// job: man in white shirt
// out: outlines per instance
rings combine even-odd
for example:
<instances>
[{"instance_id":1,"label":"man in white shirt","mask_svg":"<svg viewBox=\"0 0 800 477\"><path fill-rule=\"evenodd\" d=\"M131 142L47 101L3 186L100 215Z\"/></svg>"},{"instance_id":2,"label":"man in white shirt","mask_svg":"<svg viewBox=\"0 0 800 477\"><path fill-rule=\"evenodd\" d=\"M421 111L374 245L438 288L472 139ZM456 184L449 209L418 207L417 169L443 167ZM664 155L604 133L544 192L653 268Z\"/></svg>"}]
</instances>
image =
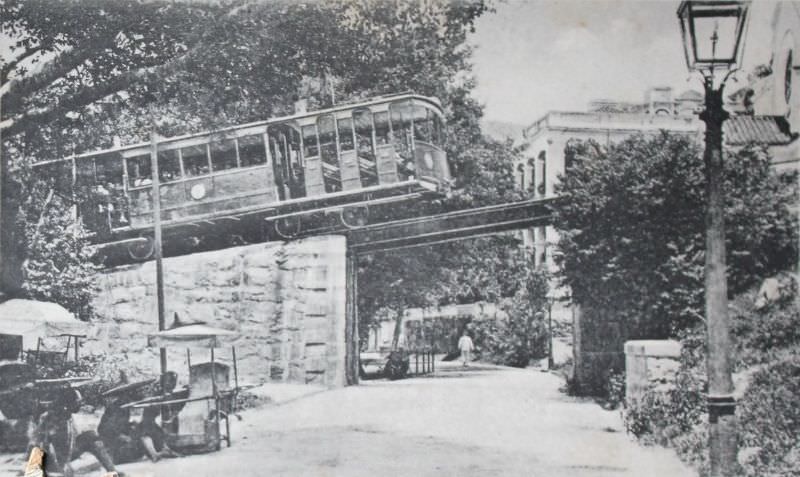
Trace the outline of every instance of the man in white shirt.
<instances>
[{"instance_id":1,"label":"man in white shirt","mask_svg":"<svg viewBox=\"0 0 800 477\"><path fill-rule=\"evenodd\" d=\"M466 328L458 342L458 348L460 350L464 368L468 366L468 362L471 357L471 353L474 347L474 345L471 339L468 334Z\"/></svg>"}]
</instances>

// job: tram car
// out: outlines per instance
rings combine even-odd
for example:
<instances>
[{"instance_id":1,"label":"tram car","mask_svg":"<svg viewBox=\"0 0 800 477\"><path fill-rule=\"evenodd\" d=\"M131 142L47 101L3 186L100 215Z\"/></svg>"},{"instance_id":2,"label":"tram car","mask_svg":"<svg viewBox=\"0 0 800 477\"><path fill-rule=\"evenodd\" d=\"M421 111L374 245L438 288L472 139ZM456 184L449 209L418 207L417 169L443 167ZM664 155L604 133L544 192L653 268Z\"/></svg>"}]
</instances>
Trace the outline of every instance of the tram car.
<instances>
[{"instance_id":1,"label":"tram car","mask_svg":"<svg viewBox=\"0 0 800 477\"><path fill-rule=\"evenodd\" d=\"M75 194L81 219L96 244L127 244L131 257L144 260L152 254L152 235L155 222L153 194L157 186L160 196L160 224L167 240L171 234L177 237L210 224L232 223L255 217L262 223L271 223L280 237L289 237L305 226L299 218L318 212L399 201L421 196L446 194L451 184L450 170L443 147L443 112L437 99L409 93L404 93L214 131L169 138L38 163L35 167L49 169L46 176L58 178L57 186ZM349 226L343 214L340 222Z\"/></svg>"}]
</instances>

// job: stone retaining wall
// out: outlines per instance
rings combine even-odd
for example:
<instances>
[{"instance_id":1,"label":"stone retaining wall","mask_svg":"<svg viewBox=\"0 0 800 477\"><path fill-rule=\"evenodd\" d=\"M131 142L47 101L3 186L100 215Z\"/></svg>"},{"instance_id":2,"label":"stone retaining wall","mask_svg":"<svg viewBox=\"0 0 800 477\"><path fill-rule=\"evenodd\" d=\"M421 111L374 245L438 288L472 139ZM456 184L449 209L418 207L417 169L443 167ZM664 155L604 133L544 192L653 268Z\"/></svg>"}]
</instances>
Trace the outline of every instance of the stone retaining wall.
<instances>
[{"instance_id":1,"label":"stone retaining wall","mask_svg":"<svg viewBox=\"0 0 800 477\"><path fill-rule=\"evenodd\" d=\"M294 382L341 386L345 384L345 267L346 239L342 236L323 236L286 243L267 243L164 259L165 306L168 328L176 312L182 321L203 321L212 326L237 331L241 337L235 342L241 382ZM147 369L158 372L158 351L146 347L146 335L157 330L157 313L155 295L155 262L150 262L107 270L98 278L98 292L94 304L97 315L84 346L87 353L112 353L113 358L125 360L131 369ZM169 350L169 368L186 375L186 350ZM192 363L208 360L208 350L192 350ZM230 350L220 349L215 353L221 361L230 361Z\"/></svg>"}]
</instances>

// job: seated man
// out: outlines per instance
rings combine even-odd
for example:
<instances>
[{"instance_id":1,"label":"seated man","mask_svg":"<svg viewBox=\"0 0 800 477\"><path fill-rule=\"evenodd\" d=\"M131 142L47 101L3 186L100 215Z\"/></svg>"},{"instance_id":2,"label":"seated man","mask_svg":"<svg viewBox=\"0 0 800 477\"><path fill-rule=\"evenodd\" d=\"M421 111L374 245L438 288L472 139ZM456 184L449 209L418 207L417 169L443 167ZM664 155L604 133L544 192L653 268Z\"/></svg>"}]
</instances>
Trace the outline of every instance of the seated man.
<instances>
[{"instance_id":1,"label":"seated man","mask_svg":"<svg viewBox=\"0 0 800 477\"><path fill-rule=\"evenodd\" d=\"M144 456L144 448L135 436L135 426L131 421L130 410L121 406L127 402L120 397L114 396L107 399L106 406L96 432L109 451L115 463L121 463L133 462Z\"/></svg>"},{"instance_id":2,"label":"seated man","mask_svg":"<svg viewBox=\"0 0 800 477\"><path fill-rule=\"evenodd\" d=\"M99 436L93 431L84 432L77 435L72 416L80 408L80 395L77 390L69 388L55 392L54 400L50 403L46 411L39 416L34 427L31 443L43 449L47 455L46 464L46 472L63 472L66 477L74 475L70 463L86 451L93 454L108 472L116 472L119 476L123 476L122 472L117 472L113 461Z\"/></svg>"},{"instance_id":3,"label":"seated man","mask_svg":"<svg viewBox=\"0 0 800 477\"><path fill-rule=\"evenodd\" d=\"M152 385L147 381L128 384L123 379L123 384L105 393L106 399L106 406L98 427L98 433L116 463L126 463L141 459L145 454L154 462L164 457L177 456L174 452L166 446L163 429L154 421L160 412L160 406L155 405L144 409L142 421L138 423L131 422L131 410L123 405L140 399L145 395L166 395L174 388L177 380L175 373L166 373L158 383Z\"/></svg>"},{"instance_id":4,"label":"seated man","mask_svg":"<svg viewBox=\"0 0 800 477\"><path fill-rule=\"evenodd\" d=\"M181 455L168 447L166 443L166 437L162 428L155 422L156 418L160 413L160 408L157 406L144 409L142 421L134 427L134 435L141 444L150 459L154 462L167 457L178 457Z\"/></svg>"},{"instance_id":5,"label":"seated man","mask_svg":"<svg viewBox=\"0 0 800 477\"><path fill-rule=\"evenodd\" d=\"M156 406L144 408L142 421L134 427L134 434L143 446L149 458L154 462L166 457L176 457L181 456L167 446L165 431L156 423L156 419L161 413L162 420L167 418L166 425L176 424L175 419L177 411L171 406ZM153 393L164 397L171 396L177 384L177 374L173 372L163 374L154 388Z\"/></svg>"}]
</instances>

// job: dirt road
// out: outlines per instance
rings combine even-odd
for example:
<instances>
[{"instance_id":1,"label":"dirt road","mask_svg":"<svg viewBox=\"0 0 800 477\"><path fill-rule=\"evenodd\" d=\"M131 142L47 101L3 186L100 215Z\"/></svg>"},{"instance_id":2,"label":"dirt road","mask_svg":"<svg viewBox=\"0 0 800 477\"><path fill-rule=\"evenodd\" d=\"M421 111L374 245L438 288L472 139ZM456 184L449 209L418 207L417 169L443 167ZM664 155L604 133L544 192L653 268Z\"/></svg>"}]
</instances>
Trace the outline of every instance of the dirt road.
<instances>
[{"instance_id":1,"label":"dirt road","mask_svg":"<svg viewBox=\"0 0 800 477\"><path fill-rule=\"evenodd\" d=\"M670 477L693 475L669 450L639 447L622 431L619 412L605 411L591 401L568 397L559 392L560 377L535 371L475 366L465 371L453 366L438 371L435 377L420 377L397 382L371 381L359 386L320 393L281 405L247 411L233 427L233 446L215 454L168 460L155 464L143 462L120 467L131 476L191 475L200 476L282 475L289 476L549 476Z\"/></svg>"},{"instance_id":2,"label":"dirt road","mask_svg":"<svg viewBox=\"0 0 800 477\"><path fill-rule=\"evenodd\" d=\"M155 464L146 461L119 466L130 477L185 475L196 477L285 476L344 476L363 477L426 476L639 477L673 477L694 475L667 449L640 447L625 434L617 411L606 411L589 400L568 397L558 391L563 382L560 377L535 371L475 365L467 370L451 365L438 368L436 375L394 382L369 381L360 386L321 392L274 405L242 412L242 420L232 422L233 446L217 453L166 460ZM99 469L90 475L101 476Z\"/></svg>"}]
</instances>

